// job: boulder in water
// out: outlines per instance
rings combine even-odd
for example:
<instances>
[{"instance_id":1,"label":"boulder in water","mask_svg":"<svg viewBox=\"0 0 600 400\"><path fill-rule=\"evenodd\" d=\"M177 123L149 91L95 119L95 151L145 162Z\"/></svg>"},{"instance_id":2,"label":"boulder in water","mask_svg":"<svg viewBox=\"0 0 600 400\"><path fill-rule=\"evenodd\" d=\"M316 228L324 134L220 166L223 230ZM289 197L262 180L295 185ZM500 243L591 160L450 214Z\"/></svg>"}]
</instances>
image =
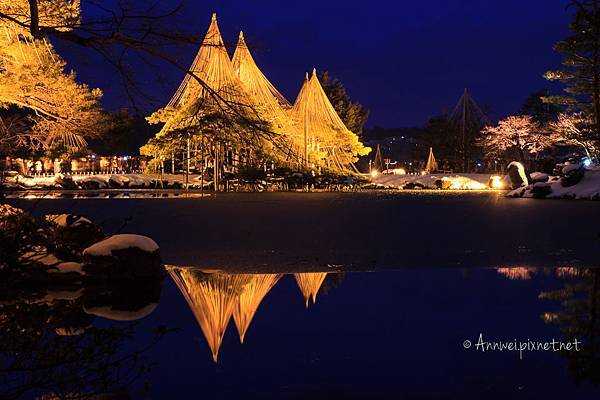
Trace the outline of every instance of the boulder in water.
<instances>
[{"instance_id":1,"label":"boulder in water","mask_svg":"<svg viewBox=\"0 0 600 400\"><path fill-rule=\"evenodd\" d=\"M54 233L55 238L54 242L56 249L61 256L71 260L74 255L79 255L84 249L101 240L105 237L100 227L94 224L88 219L81 216L70 214L60 214L58 215L47 215L45 220L56 226Z\"/></svg>"},{"instance_id":2,"label":"boulder in water","mask_svg":"<svg viewBox=\"0 0 600 400\"><path fill-rule=\"evenodd\" d=\"M129 234L118 234L94 244L83 251L83 257L85 264L83 268L89 279L132 279L148 277L161 277L164 273L161 262L159 247L153 240L145 236Z\"/></svg>"}]
</instances>

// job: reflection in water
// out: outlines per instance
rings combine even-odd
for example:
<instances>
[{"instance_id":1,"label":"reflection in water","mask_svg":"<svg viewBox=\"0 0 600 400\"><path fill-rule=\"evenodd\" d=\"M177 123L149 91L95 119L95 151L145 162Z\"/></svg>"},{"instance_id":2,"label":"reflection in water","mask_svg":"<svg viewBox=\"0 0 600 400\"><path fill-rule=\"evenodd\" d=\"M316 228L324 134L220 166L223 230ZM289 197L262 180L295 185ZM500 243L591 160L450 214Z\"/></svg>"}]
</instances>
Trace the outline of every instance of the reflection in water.
<instances>
[{"instance_id":1,"label":"reflection in water","mask_svg":"<svg viewBox=\"0 0 600 400\"><path fill-rule=\"evenodd\" d=\"M239 335L241 343L243 343L245 335L252 320L260 304L265 296L280 279L283 274L258 274L250 276L250 281L244 285L243 289L234 306L233 316Z\"/></svg>"},{"instance_id":2,"label":"reflection in water","mask_svg":"<svg viewBox=\"0 0 600 400\"><path fill-rule=\"evenodd\" d=\"M536 272L536 268L518 267L502 267L496 269L498 273L512 280L527 280L531 279L531 275Z\"/></svg>"},{"instance_id":3,"label":"reflection in water","mask_svg":"<svg viewBox=\"0 0 600 400\"><path fill-rule=\"evenodd\" d=\"M122 349L124 343L130 340L136 329L136 322L105 327L94 325L97 316L118 321L132 321L142 318L155 308L159 300L162 280L151 280L133 285L115 285L63 288L52 290L27 290L3 293L0 299L0 357L0 398L27 398L31 397L81 399L91 398L98 394L119 394L128 397L130 386L147 370L143 354L155 344L167 330L162 329L155 332L147 342L136 342L134 350L123 354Z\"/></svg>"},{"instance_id":4,"label":"reflection in water","mask_svg":"<svg viewBox=\"0 0 600 400\"><path fill-rule=\"evenodd\" d=\"M530 280L534 274L543 272L547 275L554 275L565 280L563 287L553 291L544 291L539 294L539 299L558 301L561 309L543 313L542 318L547 324L557 324L563 334L563 342L571 342L575 339L583 342L580 351L563 352L568 361L568 369L576 383L588 382L596 384L600 383L600 270L596 268L559 267L550 269L522 268L495 268L498 273L512 280Z\"/></svg>"},{"instance_id":5,"label":"reflection in water","mask_svg":"<svg viewBox=\"0 0 600 400\"><path fill-rule=\"evenodd\" d=\"M187 301L203 332L213 355L213 360L217 362L219 350L222 342L223 336L231 318L237 299L241 294L244 286L251 281L248 275L235 275L216 273L206 273L196 269L174 268L169 268L168 271Z\"/></svg>"},{"instance_id":6,"label":"reflection in water","mask_svg":"<svg viewBox=\"0 0 600 400\"><path fill-rule=\"evenodd\" d=\"M568 360L568 368L573 378L577 383L588 382L596 384L600 383L600 270L593 268L578 269L572 268L564 268L556 271L559 276L569 278L561 289L547 292L541 292L539 298L560 301L560 310L556 312L546 312L542 317L546 323L558 324L566 340L572 340L576 338L583 341L582 351L565 353Z\"/></svg>"},{"instance_id":7,"label":"reflection in water","mask_svg":"<svg viewBox=\"0 0 600 400\"><path fill-rule=\"evenodd\" d=\"M283 274L230 274L219 272L208 272L193 268L184 268L169 266L167 269L189 305L200 326L210 348L215 364L218 360L218 356L224 335L232 315L242 344L249 326L260 304L266 295L281 278ZM307 306L311 297L315 304L317 294L328 273L295 273L294 276L303 295Z\"/></svg>"},{"instance_id":8,"label":"reflection in water","mask_svg":"<svg viewBox=\"0 0 600 400\"><path fill-rule=\"evenodd\" d=\"M308 309L309 302L309 298L313 297L312 298L314 305L316 302L316 297L322 284L326 277L328 273L320 273L295 273L294 276L299 287L305 299L306 306Z\"/></svg>"}]
</instances>

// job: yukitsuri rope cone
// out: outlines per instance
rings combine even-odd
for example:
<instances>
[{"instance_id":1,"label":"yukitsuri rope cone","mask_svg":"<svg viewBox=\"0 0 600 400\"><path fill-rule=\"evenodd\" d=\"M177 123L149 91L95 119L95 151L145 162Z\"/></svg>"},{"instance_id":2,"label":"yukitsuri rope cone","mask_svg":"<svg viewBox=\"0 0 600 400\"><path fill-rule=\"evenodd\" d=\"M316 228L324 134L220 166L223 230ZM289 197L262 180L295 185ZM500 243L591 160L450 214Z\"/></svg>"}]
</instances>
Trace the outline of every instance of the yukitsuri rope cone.
<instances>
[{"instance_id":1,"label":"yukitsuri rope cone","mask_svg":"<svg viewBox=\"0 0 600 400\"><path fill-rule=\"evenodd\" d=\"M292 118L299 123L304 136L306 158L314 158L308 161L319 164L324 163L328 168L346 171L353 169L354 156L360 154L368 154L370 148L365 148L359 140L357 135L348 130L328 99L316 74L316 69L314 69L311 78L306 74L305 80L293 106L290 111Z\"/></svg>"},{"instance_id":2,"label":"yukitsuri rope cone","mask_svg":"<svg viewBox=\"0 0 600 400\"><path fill-rule=\"evenodd\" d=\"M289 102L268 79L262 72L257 65L246 43L243 32L240 32L236 48L232 60L234 69L248 95L253 109L256 110L260 117L271 124L271 128L275 133L283 134L287 141L286 146L281 146L291 150L293 156L298 157L303 149L302 144L302 136L299 127L288 113L291 106Z\"/></svg>"}]
</instances>

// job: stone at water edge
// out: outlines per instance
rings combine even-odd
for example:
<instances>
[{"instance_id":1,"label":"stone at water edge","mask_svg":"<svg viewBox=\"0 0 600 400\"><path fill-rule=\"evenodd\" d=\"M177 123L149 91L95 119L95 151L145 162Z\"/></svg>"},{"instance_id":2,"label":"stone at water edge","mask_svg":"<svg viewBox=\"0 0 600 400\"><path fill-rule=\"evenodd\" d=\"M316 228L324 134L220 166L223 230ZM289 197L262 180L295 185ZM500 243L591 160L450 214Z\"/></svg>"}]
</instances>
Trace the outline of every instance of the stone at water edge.
<instances>
[{"instance_id":1,"label":"stone at water edge","mask_svg":"<svg viewBox=\"0 0 600 400\"><path fill-rule=\"evenodd\" d=\"M54 241L55 249L60 256L71 259L78 258L82 251L88 247L106 238L101 228L84 217L71 214L60 214L58 215L46 215L46 220L55 226L54 233L55 240Z\"/></svg>"},{"instance_id":2,"label":"stone at water edge","mask_svg":"<svg viewBox=\"0 0 600 400\"><path fill-rule=\"evenodd\" d=\"M107 279L130 279L152 277L162 277L164 273L161 261L159 247L153 240L145 236L130 234L118 234L94 244L83 251L84 271L90 278Z\"/></svg>"},{"instance_id":3,"label":"stone at water edge","mask_svg":"<svg viewBox=\"0 0 600 400\"><path fill-rule=\"evenodd\" d=\"M55 176L55 183L59 185L64 189L77 189L77 186L73 179L70 175L59 174Z\"/></svg>"}]
</instances>

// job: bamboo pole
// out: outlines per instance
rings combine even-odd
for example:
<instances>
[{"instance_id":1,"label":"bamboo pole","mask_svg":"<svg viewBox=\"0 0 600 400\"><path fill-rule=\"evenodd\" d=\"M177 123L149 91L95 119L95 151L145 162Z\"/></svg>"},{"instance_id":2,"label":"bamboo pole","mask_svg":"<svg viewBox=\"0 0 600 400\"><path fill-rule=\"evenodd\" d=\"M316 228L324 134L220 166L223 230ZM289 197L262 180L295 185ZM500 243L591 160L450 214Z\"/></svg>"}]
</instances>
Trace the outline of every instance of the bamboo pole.
<instances>
[{"instance_id":1,"label":"bamboo pole","mask_svg":"<svg viewBox=\"0 0 600 400\"><path fill-rule=\"evenodd\" d=\"M186 142L186 163L185 184L185 189L188 190L189 183L190 163L190 140L189 135Z\"/></svg>"},{"instance_id":2,"label":"bamboo pole","mask_svg":"<svg viewBox=\"0 0 600 400\"><path fill-rule=\"evenodd\" d=\"M213 172L214 178L213 177L214 184L214 188L215 192L219 192L219 144L217 141L215 144L214 155L215 153L214 160Z\"/></svg>"},{"instance_id":3,"label":"bamboo pole","mask_svg":"<svg viewBox=\"0 0 600 400\"><path fill-rule=\"evenodd\" d=\"M205 164L204 151L204 138L202 133L201 135L201 146L200 144L201 150L201 165L200 182L200 186L201 186L200 190L201 194L203 193L204 183L204 171L206 163Z\"/></svg>"}]
</instances>

